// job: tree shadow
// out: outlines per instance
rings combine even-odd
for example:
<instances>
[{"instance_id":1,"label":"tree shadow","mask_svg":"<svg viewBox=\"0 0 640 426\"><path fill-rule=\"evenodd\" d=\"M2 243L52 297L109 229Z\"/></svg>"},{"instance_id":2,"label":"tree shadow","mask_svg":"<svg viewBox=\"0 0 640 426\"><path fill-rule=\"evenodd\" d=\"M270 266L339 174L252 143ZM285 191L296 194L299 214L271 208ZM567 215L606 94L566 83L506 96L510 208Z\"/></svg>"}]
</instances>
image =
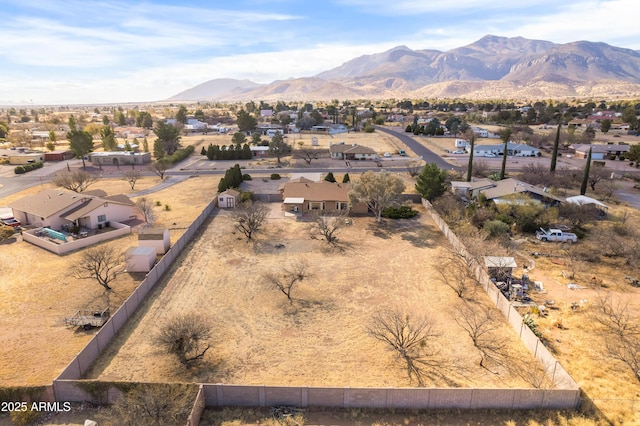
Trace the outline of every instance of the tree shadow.
<instances>
[{"instance_id":1,"label":"tree shadow","mask_svg":"<svg viewBox=\"0 0 640 426\"><path fill-rule=\"evenodd\" d=\"M375 237L383 239L391 239L392 233L388 228L388 224L384 221L379 223L375 222L370 223L367 227L367 230L371 232L373 235Z\"/></svg>"},{"instance_id":2,"label":"tree shadow","mask_svg":"<svg viewBox=\"0 0 640 426\"><path fill-rule=\"evenodd\" d=\"M420 227L412 229L403 232L401 235L402 240L408 241L414 246L420 248L427 248L434 247L433 234L429 229Z\"/></svg>"}]
</instances>

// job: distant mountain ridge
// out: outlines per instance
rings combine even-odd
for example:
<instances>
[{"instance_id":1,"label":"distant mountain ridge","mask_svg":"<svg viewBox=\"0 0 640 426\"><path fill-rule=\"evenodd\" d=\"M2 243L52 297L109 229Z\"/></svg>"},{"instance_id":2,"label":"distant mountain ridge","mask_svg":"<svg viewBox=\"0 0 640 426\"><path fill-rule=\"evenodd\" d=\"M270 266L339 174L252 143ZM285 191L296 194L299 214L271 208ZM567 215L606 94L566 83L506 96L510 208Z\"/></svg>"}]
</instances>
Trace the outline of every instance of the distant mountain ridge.
<instances>
[{"instance_id":1,"label":"distant mountain ridge","mask_svg":"<svg viewBox=\"0 0 640 426\"><path fill-rule=\"evenodd\" d=\"M310 77L303 77L260 85L247 80L215 79L178 94L168 100L240 101L258 98L266 101L287 100L318 100L367 98L374 99L416 97L466 97L474 99L506 98L515 99L579 97L601 97L640 98L640 51L611 46L605 43L583 41L561 44L540 40L531 40L520 37L510 38L488 35L473 43L444 52L436 50L413 50L405 46L399 46L384 52L355 58L340 66Z\"/></svg>"}]
</instances>

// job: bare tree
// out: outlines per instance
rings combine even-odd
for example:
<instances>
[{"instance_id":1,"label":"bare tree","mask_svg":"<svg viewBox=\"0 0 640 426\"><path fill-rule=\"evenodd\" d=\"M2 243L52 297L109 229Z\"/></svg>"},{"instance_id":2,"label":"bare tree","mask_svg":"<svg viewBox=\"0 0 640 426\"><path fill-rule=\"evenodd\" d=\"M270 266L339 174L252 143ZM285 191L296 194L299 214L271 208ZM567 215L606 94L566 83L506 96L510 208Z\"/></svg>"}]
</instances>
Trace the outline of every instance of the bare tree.
<instances>
[{"instance_id":1,"label":"bare tree","mask_svg":"<svg viewBox=\"0 0 640 426\"><path fill-rule=\"evenodd\" d=\"M605 169L604 166L597 162L593 162L591 167L589 169L588 183L592 191L594 191L597 184L601 181L607 178L611 173Z\"/></svg>"},{"instance_id":2,"label":"bare tree","mask_svg":"<svg viewBox=\"0 0 640 426\"><path fill-rule=\"evenodd\" d=\"M474 161L473 165L472 174L475 177L485 177L489 175L491 170L487 161L483 160L477 160L479 161Z\"/></svg>"},{"instance_id":3,"label":"bare tree","mask_svg":"<svg viewBox=\"0 0 640 426\"><path fill-rule=\"evenodd\" d=\"M338 241L337 235L345 225L346 217L346 213L334 216L322 216L318 215L314 216L314 220L310 228L310 232L313 239L316 235L320 235L320 237L325 239L330 244L335 245Z\"/></svg>"},{"instance_id":4,"label":"bare tree","mask_svg":"<svg viewBox=\"0 0 640 426\"><path fill-rule=\"evenodd\" d=\"M407 171L412 178L414 178L419 175L423 167L421 162L416 160L411 160L407 165Z\"/></svg>"},{"instance_id":5,"label":"bare tree","mask_svg":"<svg viewBox=\"0 0 640 426\"><path fill-rule=\"evenodd\" d=\"M132 190L134 190L135 185L137 181L141 176L141 172L137 170L129 170L124 173L124 178L129 184Z\"/></svg>"},{"instance_id":6,"label":"bare tree","mask_svg":"<svg viewBox=\"0 0 640 426\"><path fill-rule=\"evenodd\" d=\"M457 296L461 298L466 297L469 293L474 291L476 282L467 264L465 257L453 249L443 253L438 256L438 270L440 281L454 290Z\"/></svg>"},{"instance_id":7,"label":"bare tree","mask_svg":"<svg viewBox=\"0 0 640 426\"><path fill-rule=\"evenodd\" d=\"M424 386L425 380L430 370L437 369L439 362L436 347L432 340L438 336L431 321L427 318L413 317L396 310L390 310L381 312L373 316L367 328L367 333L372 337L386 344L405 365L410 380L416 380L419 386Z\"/></svg>"},{"instance_id":8,"label":"bare tree","mask_svg":"<svg viewBox=\"0 0 640 426\"><path fill-rule=\"evenodd\" d=\"M519 377L527 383L537 389L551 389L557 386L556 379L552 376L553 372L553 365L544 365L534 359L530 359L515 357L511 357L508 363L505 364L511 373Z\"/></svg>"},{"instance_id":9,"label":"bare tree","mask_svg":"<svg viewBox=\"0 0 640 426\"><path fill-rule=\"evenodd\" d=\"M207 320L202 316L194 313L186 313L176 315L167 320L161 327L159 332L155 339L157 344L164 348L169 354L175 355L182 364L186 366L195 361L202 359L211 347L210 341L211 337L210 325Z\"/></svg>"},{"instance_id":10,"label":"bare tree","mask_svg":"<svg viewBox=\"0 0 640 426\"><path fill-rule=\"evenodd\" d=\"M295 158L304 160L307 164L311 164L311 161L327 154L329 151L321 149L316 149L300 147L293 151L293 157Z\"/></svg>"},{"instance_id":11,"label":"bare tree","mask_svg":"<svg viewBox=\"0 0 640 426\"><path fill-rule=\"evenodd\" d=\"M616 299L609 295L599 298L591 317L601 326L601 333L604 340L603 352L606 357L620 362L630 369L638 381L640 381L640 319L631 312L628 298L624 301Z\"/></svg>"},{"instance_id":12,"label":"bare tree","mask_svg":"<svg viewBox=\"0 0 640 426\"><path fill-rule=\"evenodd\" d=\"M299 259L289 267L284 268L283 272L278 273L276 272L271 272L264 275L264 278L268 284L285 294L290 302L290 303L294 303L291 294L295 286L306 278L312 277L308 269L308 264L304 259Z\"/></svg>"},{"instance_id":13,"label":"bare tree","mask_svg":"<svg viewBox=\"0 0 640 426\"><path fill-rule=\"evenodd\" d=\"M152 425L185 424L190 413L197 390L194 385L183 384L149 383L150 384L136 384L118 399L113 406L113 414L118 424L123 426Z\"/></svg>"},{"instance_id":14,"label":"bare tree","mask_svg":"<svg viewBox=\"0 0 640 426\"><path fill-rule=\"evenodd\" d=\"M251 240L255 233L259 231L269 215L269 208L261 203L248 200L236 206L232 212L232 216L235 221L235 227L243 233L249 241Z\"/></svg>"},{"instance_id":15,"label":"bare tree","mask_svg":"<svg viewBox=\"0 0 640 426\"><path fill-rule=\"evenodd\" d=\"M499 329L501 325L499 320L500 314L496 315L496 311L488 307L476 307L468 303L462 303L457 311L454 319L459 326L464 329L471 339L474 345L480 354L480 361L479 365L485 367L484 363L487 359L497 364L502 364L507 355L506 352L507 343L505 339L499 336L495 331Z\"/></svg>"},{"instance_id":16,"label":"bare tree","mask_svg":"<svg viewBox=\"0 0 640 426\"><path fill-rule=\"evenodd\" d=\"M559 215L566 221L574 227L581 227L596 220L598 213L596 206L592 204L588 204L564 202L559 205Z\"/></svg>"},{"instance_id":17,"label":"bare tree","mask_svg":"<svg viewBox=\"0 0 640 426\"><path fill-rule=\"evenodd\" d=\"M163 181L167 170L169 169L171 165L168 161L163 159L159 159L159 160L153 162L149 165L148 169L161 178Z\"/></svg>"},{"instance_id":18,"label":"bare tree","mask_svg":"<svg viewBox=\"0 0 640 426\"><path fill-rule=\"evenodd\" d=\"M138 210L141 213L146 224L151 225L155 222L156 218L155 213L153 209L153 204L150 200L145 197L143 197L138 200L135 203Z\"/></svg>"},{"instance_id":19,"label":"bare tree","mask_svg":"<svg viewBox=\"0 0 640 426\"><path fill-rule=\"evenodd\" d=\"M66 172L58 173L53 177L52 181L55 185L78 193L82 192L98 180L98 176L83 170L78 170L73 172Z\"/></svg>"},{"instance_id":20,"label":"bare tree","mask_svg":"<svg viewBox=\"0 0 640 426\"><path fill-rule=\"evenodd\" d=\"M82 252L80 260L75 266L77 268L75 277L79 279L94 279L103 287L107 290L113 289L108 284L116 279L118 274L123 271L120 256L115 249L106 245L102 245L96 247L90 248Z\"/></svg>"}]
</instances>

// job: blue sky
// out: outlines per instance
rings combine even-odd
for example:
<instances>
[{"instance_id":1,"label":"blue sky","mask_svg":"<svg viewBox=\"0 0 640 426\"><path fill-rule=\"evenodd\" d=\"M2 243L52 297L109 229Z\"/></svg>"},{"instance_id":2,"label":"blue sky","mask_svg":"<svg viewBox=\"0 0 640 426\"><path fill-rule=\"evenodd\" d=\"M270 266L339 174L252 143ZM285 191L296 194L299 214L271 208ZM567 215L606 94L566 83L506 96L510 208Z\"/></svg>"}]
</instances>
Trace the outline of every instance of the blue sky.
<instances>
[{"instance_id":1,"label":"blue sky","mask_svg":"<svg viewBox=\"0 0 640 426\"><path fill-rule=\"evenodd\" d=\"M600 41L616 46L640 50L640 26L636 24L640 5L636 0L599 1L593 0L533 1L471 0L329 0L317 2L294 0L176 1L163 0L131 1L43 0L0 0L0 104L61 104L152 101L165 99L181 91L215 78L249 79L262 84L281 79L310 76L337 66L360 55L378 53L401 44L414 49L435 49L443 51L469 44L488 34L509 37L519 36L561 43L581 40Z\"/></svg>"}]
</instances>

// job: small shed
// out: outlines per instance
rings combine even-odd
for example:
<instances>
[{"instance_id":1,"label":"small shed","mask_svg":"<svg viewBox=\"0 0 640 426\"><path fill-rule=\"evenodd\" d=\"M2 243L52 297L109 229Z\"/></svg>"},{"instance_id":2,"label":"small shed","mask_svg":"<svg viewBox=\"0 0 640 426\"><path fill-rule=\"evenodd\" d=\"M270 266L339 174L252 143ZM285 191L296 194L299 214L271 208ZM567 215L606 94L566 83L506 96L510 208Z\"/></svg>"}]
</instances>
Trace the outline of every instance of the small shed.
<instances>
[{"instance_id":1,"label":"small shed","mask_svg":"<svg viewBox=\"0 0 640 426\"><path fill-rule=\"evenodd\" d=\"M44 157L45 161L63 161L71 159L73 159L75 155L72 151L68 150L57 150L53 151L44 153Z\"/></svg>"},{"instance_id":2,"label":"small shed","mask_svg":"<svg viewBox=\"0 0 640 426\"><path fill-rule=\"evenodd\" d=\"M156 249L153 247L148 247L140 246L138 247L131 247L125 251L125 263L127 272L149 272L152 268L156 261Z\"/></svg>"},{"instance_id":3,"label":"small shed","mask_svg":"<svg viewBox=\"0 0 640 426\"><path fill-rule=\"evenodd\" d=\"M138 238L138 245L141 247L153 247L156 254L165 254L168 250L170 246L170 235L168 229L158 228L144 228L139 231Z\"/></svg>"},{"instance_id":4,"label":"small shed","mask_svg":"<svg viewBox=\"0 0 640 426\"><path fill-rule=\"evenodd\" d=\"M240 192L232 189L229 189L220 193L218 196L218 208L233 208L237 205L239 200Z\"/></svg>"},{"instance_id":5,"label":"small shed","mask_svg":"<svg viewBox=\"0 0 640 426\"><path fill-rule=\"evenodd\" d=\"M517 263L513 257L490 256L484 256L485 264L487 268L487 272L491 278L493 278L499 281L504 281L508 278L512 276L513 270L515 268L517 268Z\"/></svg>"}]
</instances>

